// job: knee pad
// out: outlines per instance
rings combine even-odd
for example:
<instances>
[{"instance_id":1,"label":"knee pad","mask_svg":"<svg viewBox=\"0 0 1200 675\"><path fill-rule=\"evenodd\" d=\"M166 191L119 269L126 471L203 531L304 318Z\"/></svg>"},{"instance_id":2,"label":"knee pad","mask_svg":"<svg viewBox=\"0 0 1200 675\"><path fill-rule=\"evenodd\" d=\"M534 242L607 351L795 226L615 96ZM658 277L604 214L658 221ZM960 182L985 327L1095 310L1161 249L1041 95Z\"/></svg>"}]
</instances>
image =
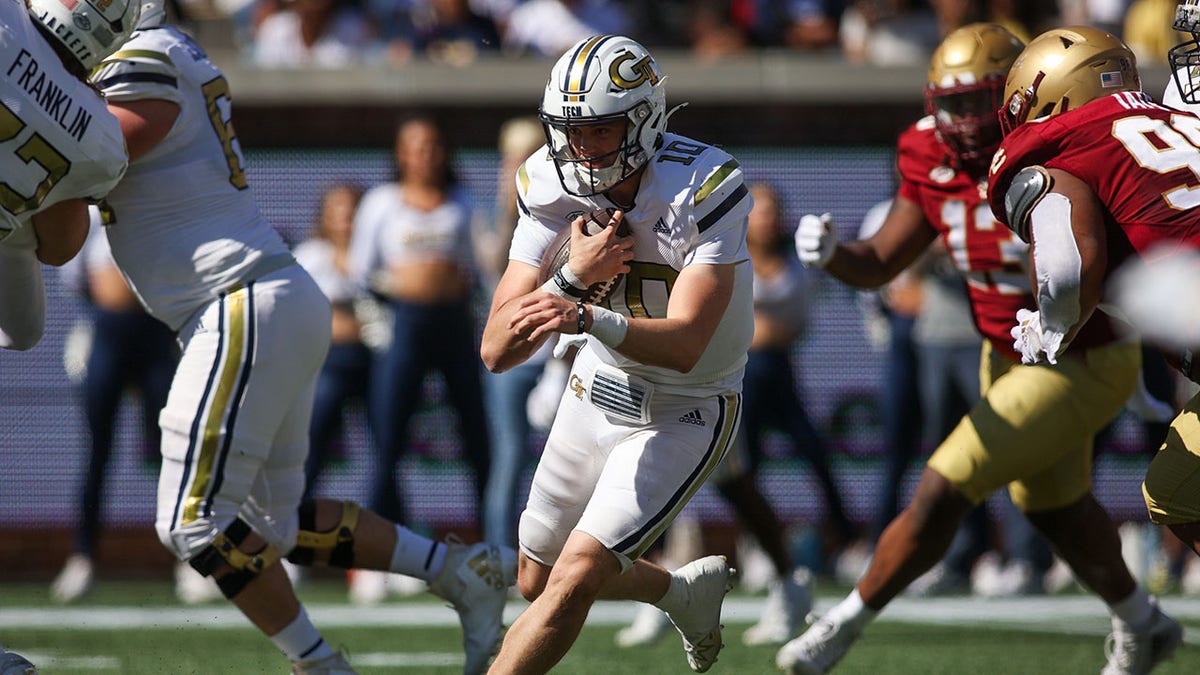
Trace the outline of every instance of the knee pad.
<instances>
[{"instance_id":1,"label":"knee pad","mask_svg":"<svg viewBox=\"0 0 1200 675\"><path fill-rule=\"evenodd\" d=\"M249 525L241 519L237 519L206 548L189 560L189 564L204 576L211 576L220 569L222 563L233 570L215 579L218 587L227 598L233 599L252 581L259 576L262 572L280 559L279 551L268 543L256 553L247 553L237 548L252 531Z\"/></svg>"},{"instance_id":2,"label":"knee pad","mask_svg":"<svg viewBox=\"0 0 1200 675\"><path fill-rule=\"evenodd\" d=\"M342 512L340 521L334 529L326 532L316 532L316 502L311 500L302 503L299 509L299 528L295 546L287 557L289 561L302 566L311 566L317 561L319 552L327 553L327 565L350 570L354 567L354 534L359 516L360 508L357 503L349 501L342 502Z\"/></svg>"},{"instance_id":3,"label":"knee pad","mask_svg":"<svg viewBox=\"0 0 1200 675\"><path fill-rule=\"evenodd\" d=\"M520 517L518 532L519 544L522 550L530 559L547 566L551 566L555 563L565 544L569 531L560 535L527 510Z\"/></svg>"}]
</instances>

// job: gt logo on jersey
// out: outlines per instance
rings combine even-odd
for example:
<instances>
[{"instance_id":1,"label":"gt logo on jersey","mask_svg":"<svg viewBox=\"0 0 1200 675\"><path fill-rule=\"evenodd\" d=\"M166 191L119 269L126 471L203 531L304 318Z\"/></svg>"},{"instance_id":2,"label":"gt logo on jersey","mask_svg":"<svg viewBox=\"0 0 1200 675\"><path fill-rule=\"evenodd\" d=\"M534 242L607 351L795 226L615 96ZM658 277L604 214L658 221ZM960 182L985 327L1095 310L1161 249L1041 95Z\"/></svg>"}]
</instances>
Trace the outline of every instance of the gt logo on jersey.
<instances>
[{"instance_id":1,"label":"gt logo on jersey","mask_svg":"<svg viewBox=\"0 0 1200 675\"><path fill-rule=\"evenodd\" d=\"M572 374L569 380L568 388L571 389L579 400L583 400L586 393L586 388L582 385L582 381L577 374Z\"/></svg>"},{"instance_id":2,"label":"gt logo on jersey","mask_svg":"<svg viewBox=\"0 0 1200 675\"><path fill-rule=\"evenodd\" d=\"M627 52L615 57L610 66L609 73L612 83L622 89L634 89L648 80L653 85L658 85L659 77L654 71L653 62L650 56L645 56L628 67L632 77L626 77L621 71L622 64L636 58L634 54Z\"/></svg>"}]
</instances>

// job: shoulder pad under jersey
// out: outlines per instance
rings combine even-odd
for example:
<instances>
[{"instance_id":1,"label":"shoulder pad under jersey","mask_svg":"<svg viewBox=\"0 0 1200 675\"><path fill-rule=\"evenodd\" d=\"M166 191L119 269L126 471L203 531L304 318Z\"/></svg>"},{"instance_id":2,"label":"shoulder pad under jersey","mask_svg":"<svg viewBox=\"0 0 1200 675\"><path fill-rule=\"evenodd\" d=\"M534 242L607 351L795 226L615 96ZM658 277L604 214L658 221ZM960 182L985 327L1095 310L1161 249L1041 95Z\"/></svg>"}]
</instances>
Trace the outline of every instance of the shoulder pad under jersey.
<instances>
[{"instance_id":1,"label":"shoulder pad under jersey","mask_svg":"<svg viewBox=\"0 0 1200 675\"><path fill-rule=\"evenodd\" d=\"M1053 180L1045 168L1038 165L1022 168L1013 178L1004 196L1004 203L1008 227L1015 232L1022 241L1029 243L1029 225L1027 219L1031 211L1050 190L1053 185Z\"/></svg>"}]
</instances>

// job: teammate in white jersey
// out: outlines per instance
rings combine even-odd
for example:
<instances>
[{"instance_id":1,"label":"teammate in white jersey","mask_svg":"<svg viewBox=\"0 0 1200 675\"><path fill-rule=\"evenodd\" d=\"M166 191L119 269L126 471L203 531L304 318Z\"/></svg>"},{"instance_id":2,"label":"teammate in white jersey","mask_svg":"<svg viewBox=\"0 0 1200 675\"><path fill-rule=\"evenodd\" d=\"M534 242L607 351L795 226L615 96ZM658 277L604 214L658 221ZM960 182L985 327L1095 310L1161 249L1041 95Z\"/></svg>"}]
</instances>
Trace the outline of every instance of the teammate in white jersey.
<instances>
[{"instance_id":1,"label":"teammate in white jersey","mask_svg":"<svg viewBox=\"0 0 1200 675\"><path fill-rule=\"evenodd\" d=\"M721 647L720 611L732 572L723 557L701 558L673 573L639 558L686 504L734 442L740 415L742 374L753 329L752 272L745 243L747 215L752 205L737 161L720 149L667 132L664 77L646 48L625 37L604 35L583 40L562 56L552 69L539 112L549 141L523 164L516 176L521 213L505 271L495 293L480 352L489 370L501 372L527 359L553 332L584 338L519 523L520 590L533 603L509 629L492 673L539 673L553 668L573 643L595 598L630 599L651 603L666 611L681 634L690 666L700 673L711 667ZM555 278L538 288L540 260L557 233L571 227L570 259ZM624 274L603 306L578 302L588 285ZM586 237L582 215L601 208L613 209L612 226ZM623 221L632 231L618 237L616 226Z\"/></svg>"},{"instance_id":2,"label":"teammate in white jersey","mask_svg":"<svg viewBox=\"0 0 1200 675\"><path fill-rule=\"evenodd\" d=\"M433 542L352 503L321 499L302 501L315 380L330 343L331 319L329 301L256 208L230 115L230 92L224 76L186 34L164 24L161 0L144 5L139 29L124 48L105 60L92 79L103 90L127 140L131 162L126 176L108 196L106 229L115 260L149 312L178 331L183 354L161 418L163 463L159 483L157 532L173 555L214 578L222 591L293 662L293 673L353 673L345 659L324 641L301 607L279 560L282 555L297 564L388 570L427 579L433 592L454 604L463 622L468 674L482 672L498 638L507 583L501 549L492 546Z\"/></svg>"},{"instance_id":3,"label":"teammate in white jersey","mask_svg":"<svg viewBox=\"0 0 1200 675\"><path fill-rule=\"evenodd\" d=\"M45 293L39 263L62 265L80 250L89 230L85 199L102 197L120 179L128 160L117 122L107 113L102 97L87 85L87 72L128 38L137 19L138 0L115 0L101 9L85 1L69 7L58 0L0 0L0 68L5 76L0 81L0 315L0 347L17 350L31 349L42 337L45 314Z\"/></svg>"}]
</instances>

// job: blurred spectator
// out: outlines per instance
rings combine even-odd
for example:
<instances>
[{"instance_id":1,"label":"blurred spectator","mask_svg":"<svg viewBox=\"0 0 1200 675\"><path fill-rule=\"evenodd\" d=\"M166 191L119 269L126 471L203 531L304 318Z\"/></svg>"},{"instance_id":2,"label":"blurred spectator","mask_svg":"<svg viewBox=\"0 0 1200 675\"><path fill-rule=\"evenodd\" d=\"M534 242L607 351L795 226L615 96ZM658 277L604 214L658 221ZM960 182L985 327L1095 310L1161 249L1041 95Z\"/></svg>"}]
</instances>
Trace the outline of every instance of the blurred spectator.
<instances>
[{"instance_id":1,"label":"blurred spectator","mask_svg":"<svg viewBox=\"0 0 1200 675\"><path fill-rule=\"evenodd\" d=\"M1061 21L1056 4L1037 0L987 0L987 21L1001 25L1027 44L1035 36L1054 26L1060 25Z\"/></svg>"},{"instance_id":2,"label":"blurred spectator","mask_svg":"<svg viewBox=\"0 0 1200 675\"><path fill-rule=\"evenodd\" d=\"M1132 0L1058 0L1057 4L1060 11L1057 25L1088 25L1105 30L1115 35L1120 35L1124 16Z\"/></svg>"},{"instance_id":3,"label":"blurred spectator","mask_svg":"<svg viewBox=\"0 0 1200 675\"><path fill-rule=\"evenodd\" d=\"M350 269L357 283L385 299L393 315L390 347L374 358L368 408L376 429L376 457L370 502L370 509L394 520L407 522L395 473L398 460L408 441L409 423L420 405L426 373L433 369L444 377L448 402L457 414L463 454L474 471L474 491L478 498L489 475L490 454L471 295L477 277L471 243L472 204L452 171L446 137L431 117L416 116L400 124L394 141L398 181L374 187L364 195L356 214L350 248ZM352 580L352 598L378 601L386 592L387 577L359 571Z\"/></svg>"},{"instance_id":4,"label":"blurred spectator","mask_svg":"<svg viewBox=\"0 0 1200 675\"><path fill-rule=\"evenodd\" d=\"M913 0L854 0L842 16L839 32L844 55L851 63L891 66L922 66L927 64L930 56L941 40L937 14Z\"/></svg>"},{"instance_id":5,"label":"blurred spectator","mask_svg":"<svg viewBox=\"0 0 1200 675\"><path fill-rule=\"evenodd\" d=\"M460 66L474 61L478 53L497 50L500 46L500 36L493 21L472 12L468 0L428 0L428 4L419 7L413 17L415 51L434 61Z\"/></svg>"},{"instance_id":6,"label":"blurred spectator","mask_svg":"<svg viewBox=\"0 0 1200 675\"><path fill-rule=\"evenodd\" d=\"M783 43L790 47L802 49L821 49L838 45L839 38L839 25L847 0L779 0L784 6L784 24Z\"/></svg>"},{"instance_id":7,"label":"blurred spectator","mask_svg":"<svg viewBox=\"0 0 1200 675\"><path fill-rule=\"evenodd\" d=\"M703 61L713 61L729 55L745 51L750 43L746 27L739 19L746 18L737 16L735 5L727 0L698 0L692 4L687 27L692 54Z\"/></svg>"},{"instance_id":8,"label":"blurred spectator","mask_svg":"<svg viewBox=\"0 0 1200 675\"><path fill-rule=\"evenodd\" d=\"M811 277L795 256L790 235L783 230L785 220L776 190L768 183L756 183L749 188L755 202L748 221L747 242L754 270L754 336L750 346L743 384L744 409L742 423L750 474L754 475L763 456L763 435L772 428L782 431L791 443L793 452L806 460L822 490L829 530L825 533L829 551L837 551L857 538L857 531L847 516L837 487L832 477L827 451L800 401L791 358L792 347L805 331L811 290ZM746 525L753 530L757 526L752 522Z\"/></svg>"},{"instance_id":9,"label":"blurred spectator","mask_svg":"<svg viewBox=\"0 0 1200 675\"><path fill-rule=\"evenodd\" d=\"M526 0L515 8L508 18L508 23L502 39L504 51L511 54L529 53L547 57L557 57L574 44L593 35L624 35L630 32L631 22L622 5L614 0Z\"/></svg>"},{"instance_id":10,"label":"blurred spectator","mask_svg":"<svg viewBox=\"0 0 1200 675\"><path fill-rule=\"evenodd\" d=\"M331 302L332 314L332 336L330 349L317 379L310 430L310 447L306 467L305 499L314 499L317 480L324 467L333 459L336 443L342 436L346 411L350 403L357 400L366 402L370 384L371 352L361 339L361 325L355 314L355 303L362 294L349 272L349 250L354 217L362 191L347 185L336 185L325 191L321 199L318 220L310 238L297 246L295 252L296 259L314 279ZM372 421L367 417L368 429Z\"/></svg>"},{"instance_id":11,"label":"blurred spectator","mask_svg":"<svg viewBox=\"0 0 1200 675\"><path fill-rule=\"evenodd\" d=\"M495 21L475 12L468 0L405 0L393 1L377 0L369 3L379 27L385 51L385 60L392 65L401 65L415 58L425 58L435 62L461 66L473 62L481 52L499 51L500 37Z\"/></svg>"},{"instance_id":12,"label":"blurred spectator","mask_svg":"<svg viewBox=\"0 0 1200 675\"><path fill-rule=\"evenodd\" d=\"M268 68L339 68L362 62L373 50L375 35L364 13L348 0L282 0L277 10L271 12L259 22L252 47L252 64Z\"/></svg>"},{"instance_id":13,"label":"blurred spectator","mask_svg":"<svg viewBox=\"0 0 1200 675\"><path fill-rule=\"evenodd\" d=\"M77 600L91 589L94 579L98 535L101 525L104 478L113 450L119 411L124 393L136 393L141 410L141 461L158 462L160 434L157 418L165 403L177 362L174 334L166 325L148 315L126 283L111 255L107 240L93 208L93 224L82 251L63 269L64 280L89 302L92 317L68 338L64 362L71 380L80 384L89 437L87 469L79 499L79 525L72 554L51 586L52 599L63 604Z\"/></svg>"},{"instance_id":14,"label":"blurred spectator","mask_svg":"<svg viewBox=\"0 0 1200 675\"><path fill-rule=\"evenodd\" d=\"M1124 19L1122 36L1128 47L1134 52L1139 65L1159 64L1164 66L1167 62L1167 54L1170 48L1190 38L1188 34L1176 32L1173 28L1173 24L1177 0L1135 0L1130 6Z\"/></svg>"},{"instance_id":15,"label":"blurred spectator","mask_svg":"<svg viewBox=\"0 0 1200 675\"><path fill-rule=\"evenodd\" d=\"M528 463L531 426L527 403L550 357L555 341L550 340L528 360L504 372L486 374L484 380L492 455L491 467L484 493L483 526L485 541L499 545L513 545L516 541L517 505L520 476ZM490 222L491 228L481 237L477 237L477 246L489 296L508 262L508 251L518 218L516 184L518 168L545 143L545 138L540 122L533 116L509 119L501 126L499 139L500 161L496 200ZM547 391L547 412L552 416L565 385L565 373L554 391Z\"/></svg>"}]
</instances>

